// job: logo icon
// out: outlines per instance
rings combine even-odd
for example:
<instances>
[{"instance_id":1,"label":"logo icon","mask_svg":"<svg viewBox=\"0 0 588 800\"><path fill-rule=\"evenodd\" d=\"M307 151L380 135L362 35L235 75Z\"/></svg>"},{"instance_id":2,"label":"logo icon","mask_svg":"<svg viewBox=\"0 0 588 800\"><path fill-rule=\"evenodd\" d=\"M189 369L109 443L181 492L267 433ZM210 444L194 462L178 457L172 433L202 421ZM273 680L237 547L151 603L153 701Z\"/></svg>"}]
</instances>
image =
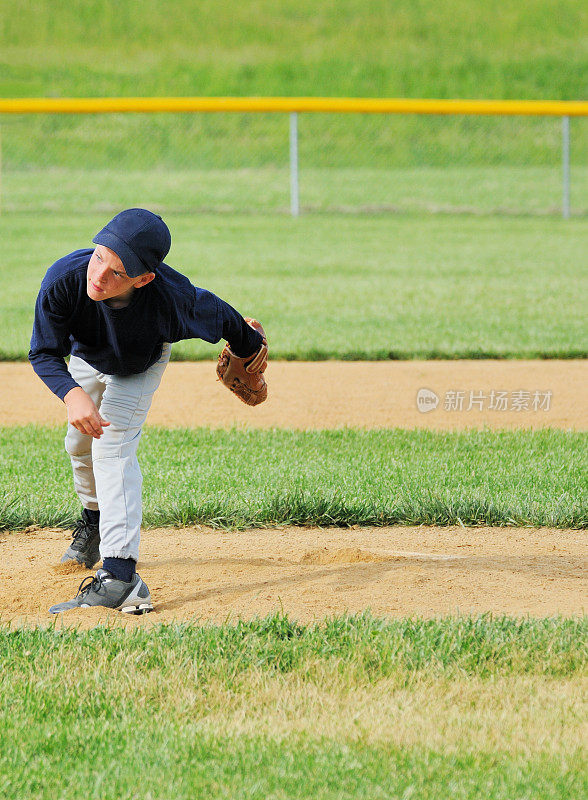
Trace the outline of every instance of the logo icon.
<instances>
[{"instance_id":1,"label":"logo icon","mask_svg":"<svg viewBox=\"0 0 588 800\"><path fill-rule=\"evenodd\" d=\"M439 396L433 391L426 388L420 388L417 393L417 408L419 412L426 413L435 410L439 403Z\"/></svg>"}]
</instances>

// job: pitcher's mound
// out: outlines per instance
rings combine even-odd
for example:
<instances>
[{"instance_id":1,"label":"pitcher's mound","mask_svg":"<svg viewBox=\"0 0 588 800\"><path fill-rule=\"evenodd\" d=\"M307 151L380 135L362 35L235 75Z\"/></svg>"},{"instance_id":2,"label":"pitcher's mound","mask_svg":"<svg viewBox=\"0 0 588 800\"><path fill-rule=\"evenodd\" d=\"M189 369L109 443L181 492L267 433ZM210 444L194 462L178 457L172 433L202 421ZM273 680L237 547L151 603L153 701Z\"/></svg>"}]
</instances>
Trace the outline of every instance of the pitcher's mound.
<instances>
[{"instance_id":1,"label":"pitcher's mound","mask_svg":"<svg viewBox=\"0 0 588 800\"><path fill-rule=\"evenodd\" d=\"M400 527L352 529L283 528L224 533L206 528L146 530L142 542L142 559L137 569L151 590L155 611L143 617L130 617L100 608L67 612L56 617L47 613L50 605L72 598L89 570L58 564L71 539L67 530L47 529L0 535L0 621L92 625L104 621L131 626L175 621L230 620L263 616L280 610L303 622L347 612L356 613L369 609L375 615L392 616L484 613L548 616L582 614L588 607L585 532L553 529Z\"/></svg>"}]
</instances>

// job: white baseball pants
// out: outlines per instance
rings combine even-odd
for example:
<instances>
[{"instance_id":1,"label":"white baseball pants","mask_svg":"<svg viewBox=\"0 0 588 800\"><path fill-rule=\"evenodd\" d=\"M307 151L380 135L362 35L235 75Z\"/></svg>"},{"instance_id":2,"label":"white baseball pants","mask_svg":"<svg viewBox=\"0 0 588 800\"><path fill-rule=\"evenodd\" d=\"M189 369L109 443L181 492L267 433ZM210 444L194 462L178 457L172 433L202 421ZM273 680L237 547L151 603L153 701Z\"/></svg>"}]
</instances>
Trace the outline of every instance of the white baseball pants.
<instances>
[{"instance_id":1,"label":"white baseball pants","mask_svg":"<svg viewBox=\"0 0 588 800\"><path fill-rule=\"evenodd\" d=\"M75 490L84 507L90 509L100 509L100 553L102 558L111 557L138 560L142 511L142 477L137 458L137 450L145 421L154 395L170 357L171 345L164 343L161 358L143 373L124 377L100 373L80 358L71 356L68 369L75 381L88 393L99 409L103 418L110 422L99 439L81 433L69 424L65 441L65 448L71 459Z\"/></svg>"}]
</instances>

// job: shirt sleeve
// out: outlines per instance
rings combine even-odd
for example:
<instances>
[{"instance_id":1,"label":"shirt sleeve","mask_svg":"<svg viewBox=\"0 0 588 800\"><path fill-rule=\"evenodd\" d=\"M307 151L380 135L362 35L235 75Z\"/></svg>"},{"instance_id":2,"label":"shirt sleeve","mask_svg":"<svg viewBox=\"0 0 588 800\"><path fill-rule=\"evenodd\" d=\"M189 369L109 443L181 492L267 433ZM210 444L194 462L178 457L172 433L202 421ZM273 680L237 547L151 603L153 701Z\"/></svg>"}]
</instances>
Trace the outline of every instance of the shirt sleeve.
<instances>
[{"instance_id":1,"label":"shirt sleeve","mask_svg":"<svg viewBox=\"0 0 588 800\"><path fill-rule=\"evenodd\" d=\"M184 310L181 321L181 332L177 339L200 338L211 343L216 343L222 338L228 341L233 351L237 356L245 358L258 351L262 343L262 338L258 331L249 326L239 312L221 298L206 290L194 287L194 294Z\"/></svg>"},{"instance_id":2,"label":"shirt sleeve","mask_svg":"<svg viewBox=\"0 0 588 800\"><path fill-rule=\"evenodd\" d=\"M261 334L249 325L241 315L240 313L227 303L219 298L219 302L222 307L223 326L222 337L229 342L231 349L238 357L245 358L257 352L261 346L263 341Z\"/></svg>"},{"instance_id":3,"label":"shirt sleeve","mask_svg":"<svg viewBox=\"0 0 588 800\"><path fill-rule=\"evenodd\" d=\"M35 372L54 394L62 400L71 389L80 386L69 373L64 359L70 352L71 346L69 334L69 316L65 294L55 284L49 288L42 286L36 302L34 322L29 354L29 359Z\"/></svg>"}]
</instances>

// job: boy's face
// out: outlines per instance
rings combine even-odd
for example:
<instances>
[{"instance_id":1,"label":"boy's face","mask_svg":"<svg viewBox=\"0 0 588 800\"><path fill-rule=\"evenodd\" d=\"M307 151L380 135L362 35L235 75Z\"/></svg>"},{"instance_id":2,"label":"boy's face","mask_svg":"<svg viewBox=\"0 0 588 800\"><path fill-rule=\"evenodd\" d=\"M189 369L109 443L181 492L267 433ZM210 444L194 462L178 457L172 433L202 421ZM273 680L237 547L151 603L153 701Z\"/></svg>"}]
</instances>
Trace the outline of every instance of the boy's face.
<instances>
[{"instance_id":1,"label":"boy's face","mask_svg":"<svg viewBox=\"0 0 588 800\"><path fill-rule=\"evenodd\" d=\"M87 294L92 300L102 301L114 298L124 298L131 295L134 290L149 283L155 277L154 273L147 272L140 276L132 278L126 274L121 259L111 250L103 245L97 245L89 261L87 271Z\"/></svg>"}]
</instances>

